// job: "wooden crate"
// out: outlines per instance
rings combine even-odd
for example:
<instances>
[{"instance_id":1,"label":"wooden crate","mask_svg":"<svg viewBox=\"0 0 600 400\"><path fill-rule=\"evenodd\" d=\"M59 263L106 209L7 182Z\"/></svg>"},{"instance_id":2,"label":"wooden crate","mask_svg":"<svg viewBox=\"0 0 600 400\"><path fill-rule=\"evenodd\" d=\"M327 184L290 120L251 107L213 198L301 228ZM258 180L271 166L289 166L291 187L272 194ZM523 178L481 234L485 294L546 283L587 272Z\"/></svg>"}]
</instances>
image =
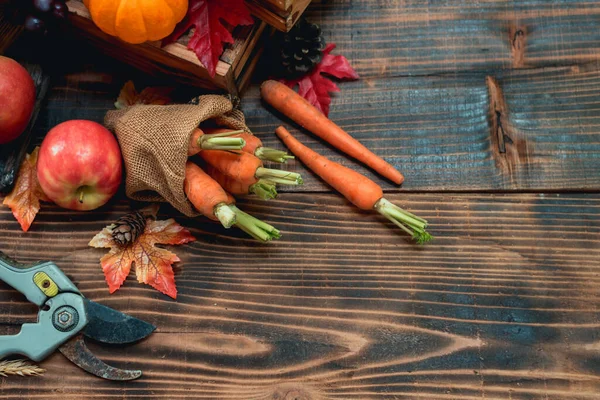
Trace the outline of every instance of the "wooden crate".
<instances>
[{"instance_id":1,"label":"wooden crate","mask_svg":"<svg viewBox=\"0 0 600 400\"><path fill-rule=\"evenodd\" d=\"M252 14L266 22L281 31L287 32L291 29L305 11L311 0L245 0Z\"/></svg>"},{"instance_id":2,"label":"wooden crate","mask_svg":"<svg viewBox=\"0 0 600 400\"><path fill-rule=\"evenodd\" d=\"M115 37L108 35L97 28L91 19L88 10L80 0L71 0L67 2L70 13L69 18L73 29L99 48L106 54L124 61L147 73L160 76L167 75L173 77L176 81L213 90L224 90L232 94L237 95L243 90L256 66L259 57L262 52L262 40L272 30L264 22L258 21L252 26L235 28L232 33L235 40L233 44L226 47L218 63L215 76L211 77L196 55L186 47L189 37L183 37L177 42L161 48L160 42L148 42L136 45L126 43Z\"/></svg>"}]
</instances>

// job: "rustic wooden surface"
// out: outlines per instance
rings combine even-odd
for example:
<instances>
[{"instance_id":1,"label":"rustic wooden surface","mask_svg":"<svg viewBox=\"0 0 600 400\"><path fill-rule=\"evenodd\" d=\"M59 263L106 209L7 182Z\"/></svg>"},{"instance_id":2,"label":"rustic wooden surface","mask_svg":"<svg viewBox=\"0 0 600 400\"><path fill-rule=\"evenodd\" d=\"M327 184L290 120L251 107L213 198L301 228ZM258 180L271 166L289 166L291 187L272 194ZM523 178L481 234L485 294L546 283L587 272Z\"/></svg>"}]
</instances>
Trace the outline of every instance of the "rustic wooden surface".
<instances>
[{"instance_id":1,"label":"rustic wooden surface","mask_svg":"<svg viewBox=\"0 0 600 400\"><path fill-rule=\"evenodd\" d=\"M304 173L305 185L270 202L242 198L240 207L282 229L283 238L265 246L207 220L179 217L170 207L162 207L160 218L173 217L192 231L199 241L175 250L182 261L175 267L179 296L176 302L130 278L116 294L109 295L98 261L104 252L86 246L94 233L129 210L131 205L122 197L91 213L74 213L45 205L28 234L23 234L7 208L0 208L0 249L25 263L44 258L54 259L89 298L157 324L158 331L146 341L123 349L90 345L106 362L145 370L143 379L128 383L107 382L87 375L57 353L41 363L49 371L42 378L0 378L0 399L241 399L272 400L357 399L600 399L600 63L600 6L588 1L334 1L313 2L307 13L361 73L361 81L339 84L342 90L333 100L331 118L404 171L407 178L402 189L382 180L388 198L430 221L435 241L419 248L376 214L356 210L294 161L287 167ZM48 129L66 119L83 118L101 121L125 80L152 81L125 66L82 48L77 60L55 66L53 84L34 131L38 144ZM280 122L290 126L303 140L334 159L378 179L375 175L296 127L260 102L256 83L243 95L242 104L250 126L269 146L282 147L271 132ZM1 330L10 333L37 311L6 286L0 284Z\"/></svg>"}]
</instances>

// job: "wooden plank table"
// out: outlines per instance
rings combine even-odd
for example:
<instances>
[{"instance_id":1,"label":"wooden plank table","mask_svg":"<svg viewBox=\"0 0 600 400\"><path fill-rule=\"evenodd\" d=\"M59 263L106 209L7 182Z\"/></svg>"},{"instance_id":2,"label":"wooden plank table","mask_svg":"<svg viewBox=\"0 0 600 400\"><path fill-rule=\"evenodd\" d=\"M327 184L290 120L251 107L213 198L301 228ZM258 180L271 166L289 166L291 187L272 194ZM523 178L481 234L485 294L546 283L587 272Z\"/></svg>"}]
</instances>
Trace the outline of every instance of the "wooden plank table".
<instances>
[{"instance_id":1,"label":"wooden plank table","mask_svg":"<svg viewBox=\"0 0 600 400\"><path fill-rule=\"evenodd\" d=\"M333 99L331 118L406 173L406 182L400 190L294 126L260 102L256 83L245 94L241 102L250 127L270 146L282 148L272 131L283 121L313 148L381 182L388 198L430 221L435 240L426 246L415 246L393 226L372 213L358 211L295 161L287 168L303 173L305 185L270 202L242 198L243 208L283 230L282 239L264 246L204 219L188 219L163 206L160 217L174 217L198 238L196 243L175 249L182 261L175 267L179 295L176 302L130 278L116 294L109 295L98 260L104 252L86 246L94 234L132 207L122 196L99 210L78 214L45 205L28 234L23 234L7 208L0 208L0 249L25 262L46 258L55 260L89 298L154 323L159 329L148 340L126 348L91 347L101 358L117 366L143 369L145 376L135 382L117 383L93 378L56 353L42 363L48 373L38 378L0 378L0 399L262 399L282 400L355 399L600 399L600 4L585 0L387 1L313 1L307 16L322 26L328 41L338 43L337 53L347 55L363 79L341 84L342 92ZM84 118L100 121L126 79L146 79L127 67L81 47L77 59L57 64L46 106L42 109L36 129L38 144L49 128L67 119ZM11 331L34 317L36 310L3 284L0 288L2 331Z\"/></svg>"}]
</instances>

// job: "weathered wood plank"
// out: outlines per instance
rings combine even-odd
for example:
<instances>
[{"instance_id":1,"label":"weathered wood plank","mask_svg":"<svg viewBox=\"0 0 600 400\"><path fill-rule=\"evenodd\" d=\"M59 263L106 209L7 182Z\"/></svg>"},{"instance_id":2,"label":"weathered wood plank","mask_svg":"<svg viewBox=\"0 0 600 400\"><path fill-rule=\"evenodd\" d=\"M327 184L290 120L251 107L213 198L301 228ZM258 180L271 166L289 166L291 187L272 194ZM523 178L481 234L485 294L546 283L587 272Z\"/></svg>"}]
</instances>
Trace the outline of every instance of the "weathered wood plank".
<instances>
[{"instance_id":1,"label":"weathered wood plank","mask_svg":"<svg viewBox=\"0 0 600 400\"><path fill-rule=\"evenodd\" d=\"M403 187L408 190L598 190L600 186L600 96L600 71L596 64L586 66L528 70L499 73L493 76L473 74L455 76L372 79L341 83L343 94L334 98L330 118L368 147L405 173L406 179ZM242 104L249 125L267 146L283 147L272 132L280 123L291 124L288 119L269 108L270 112L265 111L265 104L260 101L258 87L254 85L244 97ZM296 131L300 139L316 150L345 165L365 173L389 189L394 186L311 135ZM297 190L315 191L327 188L300 164L291 162L289 168L305 175L305 184ZM492 109L501 99L501 109Z\"/></svg>"},{"instance_id":2,"label":"weathered wood plank","mask_svg":"<svg viewBox=\"0 0 600 400\"><path fill-rule=\"evenodd\" d=\"M411 191L434 190L547 190L600 190L600 100L600 71L594 63L588 66L528 70L501 73L491 76L502 92L501 130L498 124L498 114L491 109L498 96L486 74L449 77L421 77L365 80L340 83L343 93L334 97L330 117L359 140L404 172L407 177L402 189ZM106 110L111 108L122 84L131 77L131 71L119 69L117 65L106 62L98 66L74 71L58 78L48 96L47 105L38 118L34 143L39 143L48 130L62 121L75 118L84 118L102 122ZM272 132L281 123L291 126L286 118L276 114L259 99L258 85L253 85L242 98L242 106L249 126L268 146L284 148ZM308 145L338 162L364 173L382 184L386 190L396 190L394 186L307 133L292 129ZM299 163L293 161L284 167L301 172L305 178L305 185L290 190L321 191L330 189ZM503 138L504 153L498 141L499 136Z\"/></svg>"},{"instance_id":3,"label":"weathered wood plank","mask_svg":"<svg viewBox=\"0 0 600 400\"><path fill-rule=\"evenodd\" d=\"M0 398L75 398L84 396L104 398L309 399L444 398L595 399L600 388L598 356L600 243L600 194L390 194L389 199L430 220L435 242L422 248L414 245L375 214L358 211L334 194L285 194L273 202L242 201L240 207L282 228L283 239L266 245L257 244L235 230L225 230L203 219L176 218L197 236L198 242L175 249L182 261L175 269L179 292L177 303L130 278L116 295L109 295L98 261L103 252L86 246L93 234L128 209L122 202L90 213L73 213L46 206L28 234L21 234L8 209L0 208L0 241L3 251L23 261L53 258L89 298L157 324L158 333L145 342L123 349L92 347L104 360L123 366L143 368L145 375L141 380L125 384L111 383L89 377L58 354L42 364L50 370L43 379L3 379L0 384ZM0 288L0 302L5 330L32 317L34 309L3 284ZM175 215L165 208L163 216Z\"/></svg>"},{"instance_id":4,"label":"weathered wood plank","mask_svg":"<svg viewBox=\"0 0 600 400\"><path fill-rule=\"evenodd\" d=\"M429 1L414 0L396 1L366 0L362 1L331 0L313 2L306 12L307 18L322 25L327 40L338 44L338 52L349 58L363 77L430 74L445 72L565 65L598 60L600 56L600 6L597 2L585 0L490 0L473 2L469 0Z\"/></svg>"}]
</instances>

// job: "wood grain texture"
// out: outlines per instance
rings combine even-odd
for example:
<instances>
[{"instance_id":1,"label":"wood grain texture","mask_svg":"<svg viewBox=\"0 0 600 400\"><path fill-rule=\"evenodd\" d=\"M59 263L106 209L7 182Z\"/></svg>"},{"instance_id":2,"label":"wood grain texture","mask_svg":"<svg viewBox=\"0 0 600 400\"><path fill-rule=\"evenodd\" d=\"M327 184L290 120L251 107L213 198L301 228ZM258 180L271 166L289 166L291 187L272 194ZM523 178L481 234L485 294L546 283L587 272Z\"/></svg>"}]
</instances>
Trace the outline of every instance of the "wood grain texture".
<instances>
[{"instance_id":1,"label":"wood grain texture","mask_svg":"<svg viewBox=\"0 0 600 400\"><path fill-rule=\"evenodd\" d=\"M600 263L600 195L554 194L391 194L389 199L432 221L433 244L422 247L413 245L391 225L372 213L359 211L333 194L286 194L274 202L241 201L240 207L282 229L282 240L261 246L234 230L226 230L205 219L176 218L199 238L191 245L173 248L183 261L175 267L179 294L177 303L129 278L117 294L109 296L98 261L104 251L86 246L94 233L129 209L124 204L112 204L100 211L74 214L49 205L43 209L28 235L18 233L9 210L0 208L0 244L9 255L30 263L41 258L53 258L86 295L94 300L156 324L159 332L143 343L121 348L91 347L101 358L117 365L144 369L143 379L122 385L91 378L57 353L42 364L49 372L37 380L3 379L0 383L0 398L87 398L294 399L380 399L409 398L444 399L595 399L600 388L599 361L600 294L598 286ZM3 330L7 331L33 317L34 309L5 285L0 286ZM174 215L170 209L163 209L160 218Z\"/></svg>"},{"instance_id":2,"label":"wood grain texture","mask_svg":"<svg viewBox=\"0 0 600 400\"><path fill-rule=\"evenodd\" d=\"M226 230L209 220L181 218L172 208L162 207L160 218L174 217L199 239L189 246L171 248L182 260L175 269L179 295L175 302L130 278L118 293L109 295L98 261L105 252L86 246L94 233L130 210L122 195L100 210L78 214L45 205L28 234L21 233L8 208L0 208L0 249L26 263L46 257L55 260L90 298L158 325L158 332L145 341L124 348L89 346L109 364L145 370L143 379L128 383L107 382L88 376L57 353L42 363L49 371L40 379L0 379L0 399L202 399L259 400L500 399L571 400L600 398L600 219L599 42L600 7L597 2L578 0L384 1L315 0L308 10L309 19L322 25L328 41L338 43L336 53L346 55L361 75L362 81L339 84L342 92L334 96L330 118L404 172L408 180L400 190L304 131L292 130L308 145L337 161L367 174L382 184L389 199L430 221L434 242L424 247L414 246L399 230L376 214L356 210L295 161L283 167L304 173L305 185L268 203L244 198L239 207L282 229L281 241L260 245L234 229ZM35 130L33 144L40 142L47 130L66 119L81 118L102 121L124 82L134 78L139 89L150 79L125 66L82 49L76 61L61 65ZM241 99L249 127L269 146L283 148L272 130L286 119L261 103L256 84ZM34 318L36 309L4 285L0 285L0 333L15 332L20 324Z\"/></svg>"},{"instance_id":3,"label":"wood grain texture","mask_svg":"<svg viewBox=\"0 0 600 400\"><path fill-rule=\"evenodd\" d=\"M305 14L311 21L321 24L327 40L337 43L339 52L347 56L363 77L454 73L466 70L479 70L566 65L598 60L600 56L600 3L587 0L488 0L482 1L460 0L437 0L424 2L420 0L388 1L376 0L351 1L342 0L314 0Z\"/></svg>"},{"instance_id":4,"label":"wood grain texture","mask_svg":"<svg viewBox=\"0 0 600 400\"><path fill-rule=\"evenodd\" d=\"M494 100L486 74L472 74L455 77L417 77L398 79L369 79L340 83L343 92L334 97L330 117L368 147L404 172L406 179L402 189L407 191L472 190L535 190L543 191L572 190L598 191L600 184L600 101L600 70L595 63L586 66L528 70L496 73L493 78L502 90L504 112L501 116L505 150L501 153L498 141L497 114L489 109ZM111 108L123 83L132 77L134 73L107 59L101 63L92 58L96 64L85 64L57 78L38 120L34 143L39 143L47 131L58 123L74 118L82 118L102 122L106 111ZM281 122L290 127L289 121L261 102L257 85L253 85L244 95L242 102L248 125L268 146L283 148L273 131ZM395 186L306 132L292 129L306 144L334 160L362 172L382 184L385 190L398 190ZM280 167L302 172L306 184L292 190L313 191L329 191L328 187L299 163L294 161ZM136 76L136 87L143 88L140 77Z\"/></svg>"},{"instance_id":5,"label":"wood grain texture","mask_svg":"<svg viewBox=\"0 0 600 400\"><path fill-rule=\"evenodd\" d=\"M406 178L403 188L409 190L600 190L600 96L600 70L596 63L584 66L498 72L493 75L472 73L467 75L435 77L415 77L399 79L364 79L340 84L344 93L334 97L329 117L358 140L405 174ZM249 126L268 146L284 148L272 132L280 124L290 125L291 121L261 102L258 87L252 87L245 96L242 105ZM336 161L361 172L381 183L388 190L395 186L308 133L296 130L299 138L312 148ZM327 189L324 184L300 164L292 162L287 168L303 174L305 183L299 190L313 191ZM500 114L490 108L494 103L503 105ZM497 83L492 88L489 84L490 79ZM502 144L497 138L501 130Z\"/></svg>"}]
</instances>

